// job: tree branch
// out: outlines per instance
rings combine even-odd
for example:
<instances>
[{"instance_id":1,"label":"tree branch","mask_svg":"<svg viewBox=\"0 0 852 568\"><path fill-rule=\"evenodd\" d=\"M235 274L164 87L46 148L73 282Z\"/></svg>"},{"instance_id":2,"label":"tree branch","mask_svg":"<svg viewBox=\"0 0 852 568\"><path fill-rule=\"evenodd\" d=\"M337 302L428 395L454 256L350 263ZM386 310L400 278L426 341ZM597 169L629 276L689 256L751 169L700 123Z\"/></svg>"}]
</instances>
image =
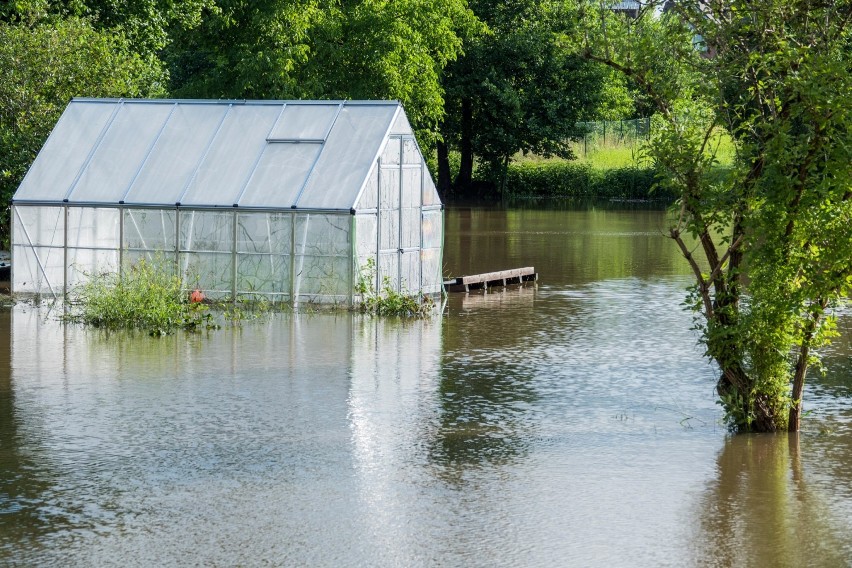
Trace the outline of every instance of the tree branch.
<instances>
[{"instance_id":1,"label":"tree branch","mask_svg":"<svg viewBox=\"0 0 852 568\"><path fill-rule=\"evenodd\" d=\"M708 279L708 280L712 281L721 271L723 266L728 259L733 253L737 249L744 239L744 235L740 234L733 244L728 248L719 262L713 269Z\"/></svg>"},{"instance_id":2,"label":"tree branch","mask_svg":"<svg viewBox=\"0 0 852 568\"><path fill-rule=\"evenodd\" d=\"M673 228L670 232L669 236L675 241L684 257L688 262L693 271L697 281L702 300L705 310L705 317L709 322L713 316L713 311L712 300L709 293L709 287L707 282L704 278L701 270L694 257L687 247L681 236L679 230Z\"/></svg>"},{"instance_id":3,"label":"tree branch","mask_svg":"<svg viewBox=\"0 0 852 568\"><path fill-rule=\"evenodd\" d=\"M654 102L659 110L667 119L671 119L671 114L668 103L661 97L643 75L632 68L620 64L607 57L595 56L587 46L583 51L583 57L587 59L610 67L635 80L636 82Z\"/></svg>"}]
</instances>

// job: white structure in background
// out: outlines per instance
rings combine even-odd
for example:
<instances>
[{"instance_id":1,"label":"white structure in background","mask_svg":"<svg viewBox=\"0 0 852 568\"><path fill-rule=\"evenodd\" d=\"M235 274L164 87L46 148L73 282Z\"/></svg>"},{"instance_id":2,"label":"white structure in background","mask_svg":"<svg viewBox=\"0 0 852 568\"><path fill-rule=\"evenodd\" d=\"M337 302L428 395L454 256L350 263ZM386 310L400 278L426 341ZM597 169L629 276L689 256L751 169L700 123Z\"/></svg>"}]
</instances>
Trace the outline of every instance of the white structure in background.
<instances>
[{"instance_id":1,"label":"white structure in background","mask_svg":"<svg viewBox=\"0 0 852 568\"><path fill-rule=\"evenodd\" d=\"M13 292L61 297L95 271L120 270L141 258L166 258L211 298L263 297L276 302L350 304L359 300L355 291L359 276L372 258L376 266L374 286L380 290L386 278L393 290L432 295L442 292L443 207L401 104L394 102L362 101L227 101L74 99L67 107L14 196L12 204Z\"/></svg>"},{"instance_id":2,"label":"white structure in background","mask_svg":"<svg viewBox=\"0 0 852 568\"><path fill-rule=\"evenodd\" d=\"M613 2L608 8L614 12L626 14L628 16L632 18L637 18L642 6L640 0L625 0L623 1Z\"/></svg>"}]
</instances>

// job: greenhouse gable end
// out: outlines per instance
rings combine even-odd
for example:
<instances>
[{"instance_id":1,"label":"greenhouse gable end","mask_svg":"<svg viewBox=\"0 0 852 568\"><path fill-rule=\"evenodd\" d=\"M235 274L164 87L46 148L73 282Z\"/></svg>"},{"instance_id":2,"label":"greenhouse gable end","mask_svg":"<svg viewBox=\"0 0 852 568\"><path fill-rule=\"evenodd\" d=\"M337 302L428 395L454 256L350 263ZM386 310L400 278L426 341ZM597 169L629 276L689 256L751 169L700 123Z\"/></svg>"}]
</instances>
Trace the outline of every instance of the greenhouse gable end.
<instances>
[{"instance_id":1,"label":"greenhouse gable end","mask_svg":"<svg viewBox=\"0 0 852 568\"><path fill-rule=\"evenodd\" d=\"M12 292L61 297L96 273L121 270L143 258L173 266L211 299L260 298L297 305L304 302L351 304L358 301L357 284L365 278L376 290L386 287L408 294L440 294L443 210L434 184L400 103L379 101L218 101L74 99L67 107L14 196L12 204Z\"/></svg>"}]
</instances>

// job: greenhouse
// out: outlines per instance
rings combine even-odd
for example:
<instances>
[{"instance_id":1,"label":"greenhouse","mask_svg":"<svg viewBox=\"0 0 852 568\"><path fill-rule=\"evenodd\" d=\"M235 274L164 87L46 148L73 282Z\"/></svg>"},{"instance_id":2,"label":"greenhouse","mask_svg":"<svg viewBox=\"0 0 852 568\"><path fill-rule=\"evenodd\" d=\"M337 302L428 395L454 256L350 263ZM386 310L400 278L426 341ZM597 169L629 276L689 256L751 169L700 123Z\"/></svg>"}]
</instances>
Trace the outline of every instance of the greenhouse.
<instances>
[{"instance_id":1,"label":"greenhouse","mask_svg":"<svg viewBox=\"0 0 852 568\"><path fill-rule=\"evenodd\" d=\"M381 101L228 101L73 99L68 105L12 200L12 292L60 298L94 274L119 271L145 257L179 271L191 288L200 288L208 298L221 300L262 298L275 302L352 304L358 302L358 282L367 281L375 291L387 287L402 293L432 295L442 293L443 212L441 202L401 104Z\"/></svg>"}]
</instances>

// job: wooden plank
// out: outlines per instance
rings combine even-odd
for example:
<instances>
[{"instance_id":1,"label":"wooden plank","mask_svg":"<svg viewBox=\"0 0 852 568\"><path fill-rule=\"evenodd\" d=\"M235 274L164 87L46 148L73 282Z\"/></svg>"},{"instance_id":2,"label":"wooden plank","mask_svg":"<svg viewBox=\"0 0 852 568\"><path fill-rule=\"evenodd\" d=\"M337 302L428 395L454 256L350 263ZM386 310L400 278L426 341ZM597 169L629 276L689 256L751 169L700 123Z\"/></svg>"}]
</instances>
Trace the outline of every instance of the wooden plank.
<instances>
[{"instance_id":1,"label":"wooden plank","mask_svg":"<svg viewBox=\"0 0 852 568\"><path fill-rule=\"evenodd\" d=\"M501 287L514 284L522 284L525 282L537 281L538 275L533 267L520 268L475 275L463 276L450 280L444 281L444 287L447 292L466 292L472 290L488 289L494 287Z\"/></svg>"},{"instance_id":2,"label":"wooden plank","mask_svg":"<svg viewBox=\"0 0 852 568\"><path fill-rule=\"evenodd\" d=\"M503 280L511 278L522 277L526 275L531 275L535 273L534 267L527 267L481 274L458 277L455 282L459 284L487 283L492 281Z\"/></svg>"}]
</instances>

